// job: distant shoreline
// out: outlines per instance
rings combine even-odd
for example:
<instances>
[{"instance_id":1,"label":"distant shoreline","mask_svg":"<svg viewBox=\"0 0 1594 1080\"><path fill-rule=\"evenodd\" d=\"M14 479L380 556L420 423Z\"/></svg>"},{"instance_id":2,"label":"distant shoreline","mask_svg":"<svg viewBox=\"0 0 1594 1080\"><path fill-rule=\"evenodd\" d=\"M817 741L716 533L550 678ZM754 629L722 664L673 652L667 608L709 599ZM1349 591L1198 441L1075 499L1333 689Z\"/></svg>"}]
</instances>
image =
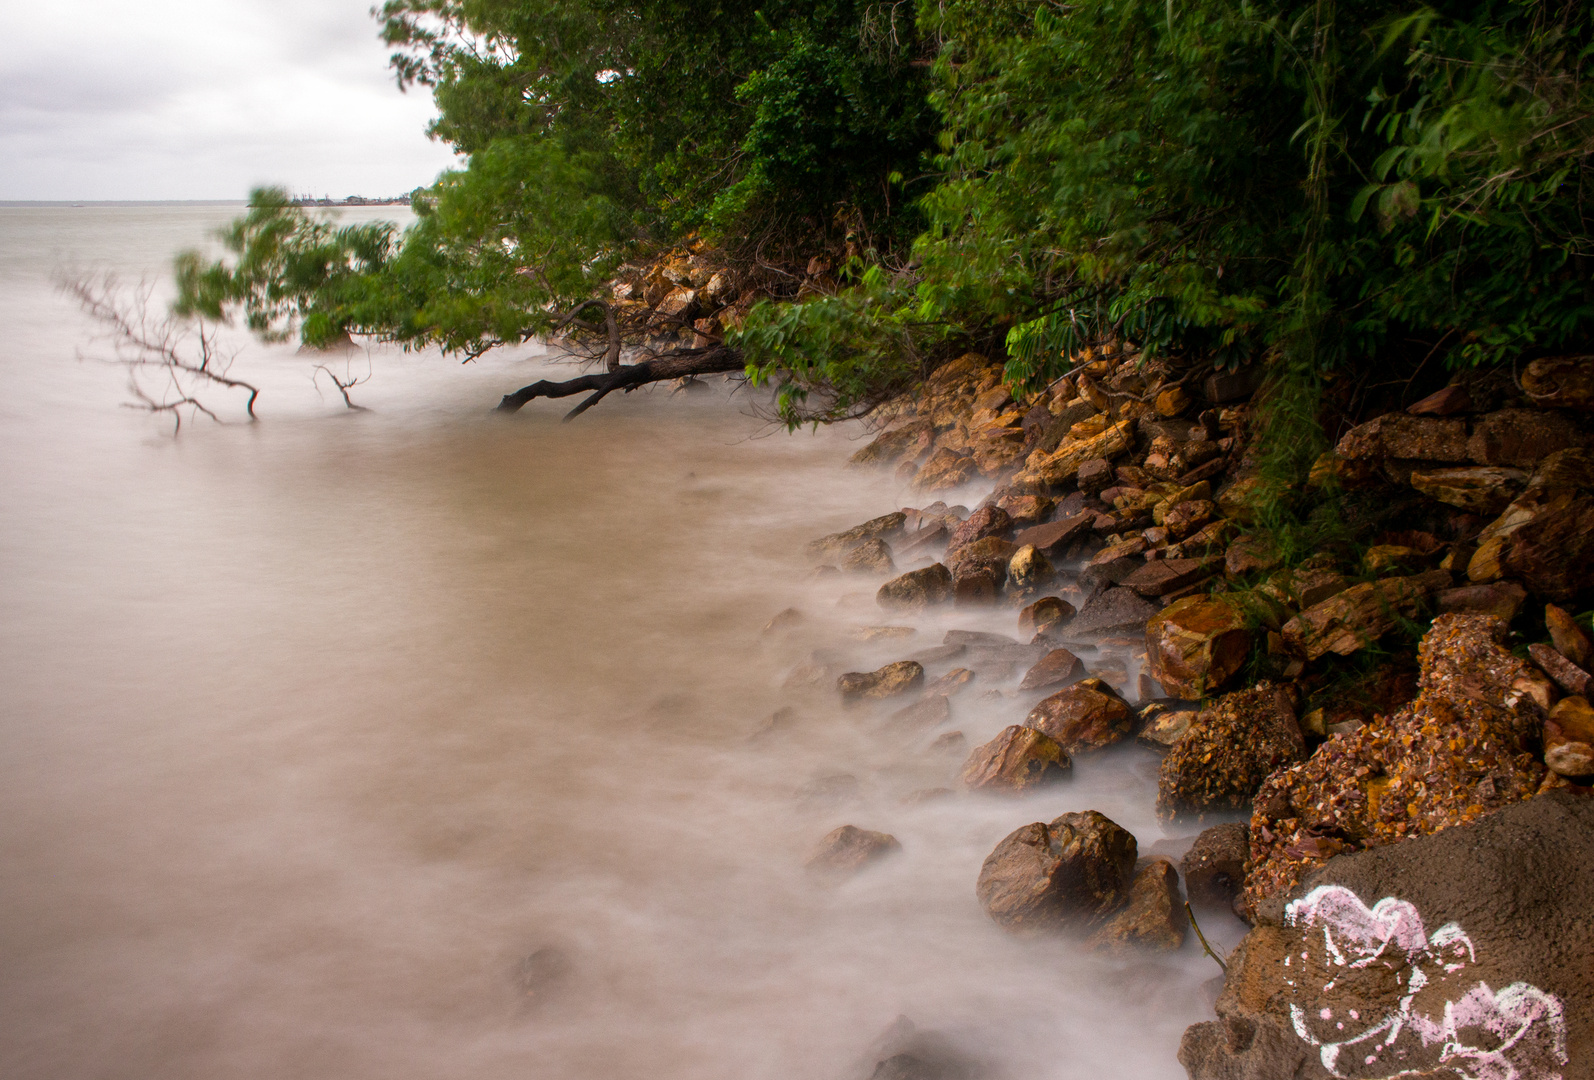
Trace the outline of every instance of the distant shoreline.
<instances>
[{"instance_id":1,"label":"distant shoreline","mask_svg":"<svg viewBox=\"0 0 1594 1080\"><path fill-rule=\"evenodd\" d=\"M0 199L0 208L83 208L106 207L224 206L247 207L247 199L135 200L93 200L89 199L35 200L12 200ZM324 208L335 208L369 206L410 206L411 200L408 195L397 197L369 198L354 196L343 199L320 199L302 198L294 201L300 206Z\"/></svg>"}]
</instances>

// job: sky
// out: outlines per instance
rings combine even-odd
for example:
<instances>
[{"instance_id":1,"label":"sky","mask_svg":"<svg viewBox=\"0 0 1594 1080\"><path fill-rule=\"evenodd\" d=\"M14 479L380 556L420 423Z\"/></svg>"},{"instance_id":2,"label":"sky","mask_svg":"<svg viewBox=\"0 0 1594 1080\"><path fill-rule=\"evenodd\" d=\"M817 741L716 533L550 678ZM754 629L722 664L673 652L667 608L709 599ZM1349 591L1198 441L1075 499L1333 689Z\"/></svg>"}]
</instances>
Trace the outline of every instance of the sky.
<instances>
[{"instance_id":1,"label":"sky","mask_svg":"<svg viewBox=\"0 0 1594 1080\"><path fill-rule=\"evenodd\" d=\"M250 187L270 182L307 195L402 195L457 163L449 148L424 136L435 107L425 87L399 92L386 66L389 49L381 43L366 0L0 0L0 196L0 200L243 199Z\"/></svg>"}]
</instances>

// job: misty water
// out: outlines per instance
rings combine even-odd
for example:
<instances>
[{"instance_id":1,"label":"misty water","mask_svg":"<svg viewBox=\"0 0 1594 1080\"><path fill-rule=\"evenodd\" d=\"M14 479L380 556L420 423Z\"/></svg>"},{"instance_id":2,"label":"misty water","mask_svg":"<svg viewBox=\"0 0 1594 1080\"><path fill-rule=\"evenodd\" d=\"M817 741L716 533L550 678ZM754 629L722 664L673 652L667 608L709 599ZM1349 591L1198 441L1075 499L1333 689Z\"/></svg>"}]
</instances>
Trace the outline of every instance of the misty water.
<instances>
[{"instance_id":1,"label":"misty water","mask_svg":"<svg viewBox=\"0 0 1594 1080\"><path fill-rule=\"evenodd\" d=\"M1177 956L1099 958L1064 940L1010 938L984 917L973 892L981 861L1015 827L1093 808L1174 855L1195 826L1160 827L1153 815L1156 757L1137 746L1077 759L1072 780L1023 801L949 794L965 750L1020 719L1039 696L986 680L954 698L951 724L907 737L881 723L884 712L781 687L815 648L860 671L935 646L953 626L1017 635L1012 608L888 617L873 604L877 578L809 575L803 542L918 500L889 477L843 469L860 428L785 435L755 416L757 399L720 383L697 395L657 390L613 398L569 426L546 401L508 419L489 411L504 391L566 368L531 346L466 365L434 354L378 349L332 360L340 374L373 376L353 391L359 414L311 377L316 358L235 335L237 373L262 384L259 424L240 422L237 398L215 393L229 422L184 424L126 409L125 378L50 275L98 267L152 278L237 206L0 208L0 771L0 1077L865 1079L911 1023L998 1078L1174 1078L1182 1028L1209 1015L1213 965L1192 938ZM812 879L802 862L819 837L842 823L894 833L904 850L838 887ZM913 637L861 641L859 627L912 626ZM786 607L804 614L788 631L761 632ZM967 736L962 752L931 749L950 730ZM790 708L788 723L757 736L775 710ZM1233 920L1206 928L1232 945Z\"/></svg>"}]
</instances>

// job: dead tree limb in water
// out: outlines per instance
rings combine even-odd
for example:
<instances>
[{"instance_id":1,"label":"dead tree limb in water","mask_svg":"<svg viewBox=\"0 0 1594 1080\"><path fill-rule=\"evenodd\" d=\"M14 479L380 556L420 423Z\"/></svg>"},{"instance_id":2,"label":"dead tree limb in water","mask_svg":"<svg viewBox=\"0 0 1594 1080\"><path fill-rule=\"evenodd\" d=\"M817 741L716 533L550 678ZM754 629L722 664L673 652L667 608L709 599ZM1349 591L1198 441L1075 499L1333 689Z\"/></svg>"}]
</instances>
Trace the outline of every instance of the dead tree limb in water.
<instances>
[{"instance_id":1,"label":"dead tree limb in water","mask_svg":"<svg viewBox=\"0 0 1594 1080\"><path fill-rule=\"evenodd\" d=\"M260 388L228 374L235 356L219 351L215 333L201 321L192 333L172 317L156 318L149 310L151 288L146 282L128 294L114 274L94 277L84 276L59 280L58 288L75 298L86 313L105 327L114 355L105 361L122 367L128 372L129 388L136 401L126 407L173 415L175 433L180 431L184 408L192 415L203 414L219 422L218 415L197 396L205 385L248 392L244 407L251 422L257 419L254 409ZM144 378L153 376L158 389L152 392Z\"/></svg>"},{"instance_id":2,"label":"dead tree limb in water","mask_svg":"<svg viewBox=\"0 0 1594 1080\"><path fill-rule=\"evenodd\" d=\"M319 393L319 376L324 373L341 395L347 408L352 411L369 411L367 407L353 403L348 390L370 380L371 375L368 356L368 371L365 376L353 377L345 363L345 375L342 379L325 364L316 364L312 372L312 380Z\"/></svg>"},{"instance_id":3,"label":"dead tree limb in water","mask_svg":"<svg viewBox=\"0 0 1594 1080\"><path fill-rule=\"evenodd\" d=\"M585 393L591 394L564 417L565 421L572 420L616 390L629 391L646 384L697 375L742 371L746 364L740 351L721 344L712 344L701 348L680 348L638 363L562 381L541 380L503 397L497 411L513 413L535 398L560 398Z\"/></svg>"}]
</instances>

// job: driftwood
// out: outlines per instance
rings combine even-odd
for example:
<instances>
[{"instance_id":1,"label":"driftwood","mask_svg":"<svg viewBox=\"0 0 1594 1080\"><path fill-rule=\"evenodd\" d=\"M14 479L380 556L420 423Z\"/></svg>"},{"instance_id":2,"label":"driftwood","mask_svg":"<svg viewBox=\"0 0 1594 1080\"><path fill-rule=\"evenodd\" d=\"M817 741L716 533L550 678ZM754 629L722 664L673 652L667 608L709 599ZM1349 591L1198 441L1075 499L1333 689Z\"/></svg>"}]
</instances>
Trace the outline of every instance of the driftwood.
<instances>
[{"instance_id":1,"label":"driftwood","mask_svg":"<svg viewBox=\"0 0 1594 1080\"><path fill-rule=\"evenodd\" d=\"M541 380L504 396L497 411L513 413L535 398L560 398L585 393L591 394L564 417L565 422L573 419L616 390L629 391L650 383L706 374L742 371L746 365L740 350L716 343L702 347L677 349L648 360L562 381Z\"/></svg>"}]
</instances>

